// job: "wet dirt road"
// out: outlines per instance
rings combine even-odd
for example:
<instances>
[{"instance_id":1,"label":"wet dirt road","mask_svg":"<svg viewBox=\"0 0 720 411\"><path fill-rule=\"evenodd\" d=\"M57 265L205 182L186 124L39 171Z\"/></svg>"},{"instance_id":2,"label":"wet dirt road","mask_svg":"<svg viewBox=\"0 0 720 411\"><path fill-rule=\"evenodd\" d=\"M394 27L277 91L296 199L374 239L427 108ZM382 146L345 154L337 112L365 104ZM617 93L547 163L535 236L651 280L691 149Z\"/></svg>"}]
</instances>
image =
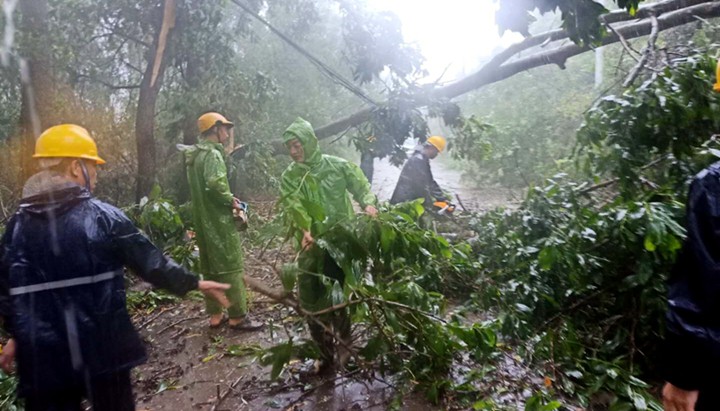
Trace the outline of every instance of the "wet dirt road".
<instances>
[{"instance_id":1,"label":"wet dirt road","mask_svg":"<svg viewBox=\"0 0 720 411\"><path fill-rule=\"evenodd\" d=\"M300 378L299 370L308 364L292 363L282 371L277 380L270 380L271 367L261 365L256 355L259 350L286 342L303 323L287 309L257 294L251 294L251 313L267 325L259 332L241 332L222 327L218 329L208 329L202 300L192 299L161 306L148 315L136 317L135 322L145 340L149 353L149 362L133 370L134 386L138 411L174 411L197 410L209 411L262 410L322 411L351 410L385 410L398 393L391 382L376 375L338 374L323 378ZM275 289L281 287L275 273L257 258L257 250L247 254L247 274L264 281ZM403 397L401 410L426 411L442 409L429 404L420 393L411 393Z\"/></svg>"}]
</instances>

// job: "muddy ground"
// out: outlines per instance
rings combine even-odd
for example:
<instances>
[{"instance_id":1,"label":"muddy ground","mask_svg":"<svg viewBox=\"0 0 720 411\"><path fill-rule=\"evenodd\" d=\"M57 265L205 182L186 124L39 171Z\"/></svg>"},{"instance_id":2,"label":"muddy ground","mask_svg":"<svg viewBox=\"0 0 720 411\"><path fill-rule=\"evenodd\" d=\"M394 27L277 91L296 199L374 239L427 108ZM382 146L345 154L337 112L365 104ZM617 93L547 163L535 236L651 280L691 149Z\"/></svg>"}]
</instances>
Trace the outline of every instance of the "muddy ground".
<instances>
[{"instance_id":1,"label":"muddy ground","mask_svg":"<svg viewBox=\"0 0 720 411\"><path fill-rule=\"evenodd\" d=\"M203 310L203 303L196 298L158 308L148 316L137 317L137 322L149 348L150 358L147 364L135 370L134 376L138 410L272 410L276 409L297 410L348 410L385 409L395 395L392 383L375 376L352 374L346 377L339 373L323 378L301 377L299 371L309 365L297 362L286 368L274 382L270 380L270 367L261 366L256 355L260 348L267 348L286 341L289 334L304 336L302 322L287 309L253 293L251 307L252 316L266 324L265 329L257 332L242 332L223 327L209 330ZM247 274L280 288L274 274L258 262L256 251L247 256ZM406 396L404 410L427 410L440 409L429 405L419 394Z\"/></svg>"},{"instance_id":2,"label":"muddy ground","mask_svg":"<svg viewBox=\"0 0 720 411\"><path fill-rule=\"evenodd\" d=\"M262 349L286 341L289 335L305 336L302 322L287 309L258 294L251 293L251 314L266 324L263 330L256 332L240 332L223 327L209 330L201 298L197 296L177 302L161 305L150 312L139 313L134 320L147 344L150 359L147 364L135 369L133 376L139 410L202 410L209 411L232 410L385 410L398 394L391 377L365 373L336 374L325 378L301 378L299 371L308 364L295 363L283 370L276 381L270 380L270 367L261 365L256 354ZM493 377L483 383L482 391L505 409L522 409L525 398L543 384L543 378L524 366L519 356L508 351L500 354ZM461 173L433 163L436 180L445 190L459 194L465 206L478 212L516 201L517 194L494 188L484 189L471 188L462 182ZM271 266L293 259L290 250L268 250L252 249L246 251L246 274L278 288L279 282ZM390 197L400 170L384 162L377 162L373 188L382 201ZM402 395L402 410L430 410L454 408L451 403L435 406L426 401L421 392ZM481 367L459 359L455 372L459 378L471 369ZM253 203L254 210L272 209L272 199ZM472 321L481 317L467 317Z\"/></svg>"}]
</instances>

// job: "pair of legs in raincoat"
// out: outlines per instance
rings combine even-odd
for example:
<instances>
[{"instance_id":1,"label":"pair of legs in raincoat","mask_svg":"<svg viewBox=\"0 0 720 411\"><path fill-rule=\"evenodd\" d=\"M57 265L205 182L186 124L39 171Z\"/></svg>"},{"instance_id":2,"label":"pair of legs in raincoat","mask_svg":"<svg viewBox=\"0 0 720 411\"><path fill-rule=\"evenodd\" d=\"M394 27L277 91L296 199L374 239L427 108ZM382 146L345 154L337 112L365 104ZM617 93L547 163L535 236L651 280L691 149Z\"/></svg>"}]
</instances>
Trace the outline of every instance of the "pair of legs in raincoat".
<instances>
[{"instance_id":1,"label":"pair of legs in raincoat","mask_svg":"<svg viewBox=\"0 0 720 411\"><path fill-rule=\"evenodd\" d=\"M342 288L344 281L344 272L326 251L314 246L302 253L298 261L300 272L298 276L299 296L302 308L311 312L316 312L332 306L331 290L333 281L337 281ZM349 358L348 348L351 344L351 323L348 309L345 308L315 317L316 321L309 319L308 324L311 336L318 346L320 351L320 361L317 365L316 373L330 370L335 361L334 354L337 346L339 365L344 366ZM342 340L335 343L335 337Z\"/></svg>"},{"instance_id":2,"label":"pair of legs in raincoat","mask_svg":"<svg viewBox=\"0 0 720 411\"><path fill-rule=\"evenodd\" d=\"M232 285L225 293L231 305L227 310L227 316L225 316L223 307L215 300L211 298L205 297L206 312L210 317L210 327L213 328L220 326L226 320L231 328L250 331L262 328L262 324L251 320L248 316L248 306L247 301L246 286L244 282L244 262L242 250L238 247L231 259L232 265L224 267L229 269L233 264L235 268L228 271L220 272L212 269L213 266L211 256L208 256L207 251L216 252L216 250L204 250L200 247L200 270L204 279Z\"/></svg>"},{"instance_id":3,"label":"pair of legs in raincoat","mask_svg":"<svg viewBox=\"0 0 720 411\"><path fill-rule=\"evenodd\" d=\"M225 274L217 274L207 273L203 275L204 279L230 284L231 288L226 291L226 295L232 305L227 309L227 313L230 320L240 321L246 318L248 312L245 285L243 281L243 270L242 267L239 271ZM224 321L223 314L223 308L216 300L205 297L206 313L211 316L211 327L219 326L222 321Z\"/></svg>"}]
</instances>

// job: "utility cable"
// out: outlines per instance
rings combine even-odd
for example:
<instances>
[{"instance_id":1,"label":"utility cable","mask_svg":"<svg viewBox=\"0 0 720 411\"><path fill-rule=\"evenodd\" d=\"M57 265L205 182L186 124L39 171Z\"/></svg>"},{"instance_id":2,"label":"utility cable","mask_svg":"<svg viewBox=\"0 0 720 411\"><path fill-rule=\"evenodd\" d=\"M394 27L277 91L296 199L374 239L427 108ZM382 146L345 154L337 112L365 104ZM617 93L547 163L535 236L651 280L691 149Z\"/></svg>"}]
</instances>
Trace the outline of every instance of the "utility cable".
<instances>
[{"instance_id":1,"label":"utility cable","mask_svg":"<svg viewBox=\"0 0 720 411\"><path fill-rule=\"evenodd\" d=\"M272 32L305 57L319 69L324 74L340 85L375 107L380 105L372 99L359 88L350 81L346 79L341 75L300 46L287 36L277 29L247 6L238 0L230 0L235 4L264 25Z\"/></svg>"}]
</instances>

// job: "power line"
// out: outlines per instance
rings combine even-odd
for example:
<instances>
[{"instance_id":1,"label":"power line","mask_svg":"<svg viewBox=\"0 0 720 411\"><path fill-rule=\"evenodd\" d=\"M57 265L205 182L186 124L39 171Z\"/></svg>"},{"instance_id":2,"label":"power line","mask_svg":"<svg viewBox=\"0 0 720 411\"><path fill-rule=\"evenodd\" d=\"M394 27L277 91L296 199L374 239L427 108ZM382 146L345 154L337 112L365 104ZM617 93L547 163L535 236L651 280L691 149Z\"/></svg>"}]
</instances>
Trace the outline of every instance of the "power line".
<instances>
[{"instance_id":1,"label":"power line","mask_svg":"<svg viewBox=\"0 0 720 411\"><path fill-rule=\"evenodd\" d=\"M380 105L372 99L359 88L351 82L335 71L330 67L314 56L277 29L247 6L238 0L230 0L235 4L260 22L293 48L309 60L324 74L340 85L375 107Z\"/></svg>"}]
</instances>

